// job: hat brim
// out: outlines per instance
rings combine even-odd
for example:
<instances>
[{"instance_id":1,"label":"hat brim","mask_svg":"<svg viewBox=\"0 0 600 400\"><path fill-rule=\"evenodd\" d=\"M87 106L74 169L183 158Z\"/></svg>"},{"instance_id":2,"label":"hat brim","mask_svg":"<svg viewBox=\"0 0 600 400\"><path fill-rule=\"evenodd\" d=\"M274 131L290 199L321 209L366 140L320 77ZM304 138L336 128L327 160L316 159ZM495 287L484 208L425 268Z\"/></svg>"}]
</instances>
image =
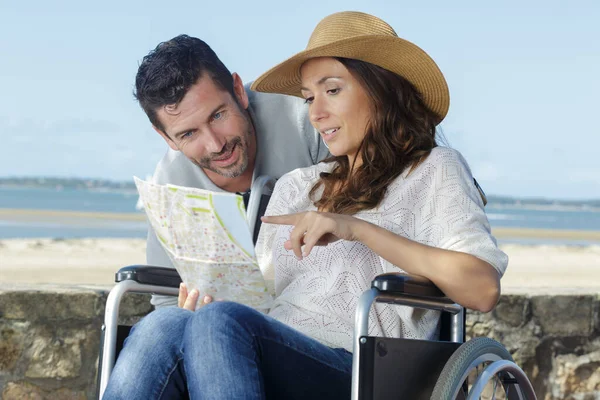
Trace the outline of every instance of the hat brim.
<instances>
[{"instance_id":1,"label":"hat brim","mask_svg":"<svg viewBox=\"0 0 600 400\"><path fill-rule=\"evenodd\" d=\"M410 42L401 38L382 35L368 35L348 38L300 52L272 68L256 79L250 87L253 91L284 94L301 97L301 80L300 69L303 63L310 59L318 57L338 57L356 59L374 64L393 72L403 77L413 84L423 97L425 104L435 113L439 116L439 122L446 116L449 106L449 92L446 80L435 62L422 49Z\"/></svg>"}]
</instances>

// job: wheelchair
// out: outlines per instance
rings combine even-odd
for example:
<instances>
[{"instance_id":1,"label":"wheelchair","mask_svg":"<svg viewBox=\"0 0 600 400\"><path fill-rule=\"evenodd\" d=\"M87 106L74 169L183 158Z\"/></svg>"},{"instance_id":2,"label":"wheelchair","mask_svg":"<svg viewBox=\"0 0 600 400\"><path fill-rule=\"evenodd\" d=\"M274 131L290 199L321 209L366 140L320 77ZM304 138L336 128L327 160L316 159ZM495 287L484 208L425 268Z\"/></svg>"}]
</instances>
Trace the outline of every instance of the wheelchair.
<instances>
[{"instance_id":1,"label":"wheelchair","mask_svg":"<svg viewBox=\"0 0 600 400\"><path fill-rule=\"evenodd\" d=\"M536 399L532 385L523 371L514 362L509 352L499 343L489 338L475 338L465 342L465 309L448 298L431 282L425 278L399 273L391 273L378 276L359 299L355 316L351 400L431 399L436 400L507 399L529 400ZM119 305L124 294L130 292L177 296L181 279L175 269L136 265L122 268L116 274L116 285L110 292L107 300L104 323L102 327L98 375L98 399L102 398L116 359L130 328L118 325ZM422 340L398 338L372 337L368 335L369 313L372 305L377 302L441 311L439 340ZM255 241L259 230L260 222L259 216L263 214L274 185L274 180L261 176L253 184L248 205L248 221Z\"/></svg>"}]
</instances>

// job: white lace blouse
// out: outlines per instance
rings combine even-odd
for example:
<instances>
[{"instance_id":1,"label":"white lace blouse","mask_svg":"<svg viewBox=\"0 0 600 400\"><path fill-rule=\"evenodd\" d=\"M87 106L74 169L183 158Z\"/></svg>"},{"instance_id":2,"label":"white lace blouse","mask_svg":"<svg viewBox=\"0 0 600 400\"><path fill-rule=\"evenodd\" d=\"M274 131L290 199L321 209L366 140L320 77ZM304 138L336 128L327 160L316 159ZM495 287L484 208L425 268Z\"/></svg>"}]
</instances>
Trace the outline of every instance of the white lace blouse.
<instances>
[{"instance_id":1,"label":"white lace blouse","mask_svg":"<svg viewBox=\"0 0 600 400\"><path fill-rule=\"evenodd\" d=\"M292 251L286 251L283 245L288 238L292 227L262 224L256 247L259 264L266 279L274 279L275 299L268 315L331 347L341 347L351 351L355 309L359 296L368 288L374 277L382 273L403 271L379 256L361 243L341 240L324 247L315 247L309 256L297 261ZM375 224L406 238L432 246L471 254L491 264L501 276L507 267L508 257L497 247L469 168L465 160L457 151L443 147L436 147L425 161L409 174L404 173L391 184L381 204L375 209L356 213L356 217ZM438 333L439 312L414 309L410 307L378 304L370 314L370 335L424 339L433 339ZM330 171L334 165L321 163L315 166L294 170L278 180L265 215L277 215L316 210L308 194L322 171Z\"/></svg>"}]
</instances>

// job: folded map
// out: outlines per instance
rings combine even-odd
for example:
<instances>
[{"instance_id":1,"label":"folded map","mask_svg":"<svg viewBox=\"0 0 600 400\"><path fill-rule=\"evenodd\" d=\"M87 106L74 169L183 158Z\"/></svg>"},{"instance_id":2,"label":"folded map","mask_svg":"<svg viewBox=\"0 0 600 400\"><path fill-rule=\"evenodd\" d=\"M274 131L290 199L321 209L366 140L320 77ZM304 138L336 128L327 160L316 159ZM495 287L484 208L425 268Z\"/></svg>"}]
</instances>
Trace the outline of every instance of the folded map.
<instances>
[{"instance_id":1,"label":"folded map","mask_svg":"<svg viewBox=\"0 0 600 400\"><path fill-rule=\"evenodd\" d=\"M218 192L172 185L159 185L133 177L150 224L189 290L196 289L200 292L199 302L207 294L216 299L235 301L257 309L268 309L272 298L268 290L256 259L252 238L246 219L246 212L242 197L233 193Z\"/></svg>"}]
</instances>

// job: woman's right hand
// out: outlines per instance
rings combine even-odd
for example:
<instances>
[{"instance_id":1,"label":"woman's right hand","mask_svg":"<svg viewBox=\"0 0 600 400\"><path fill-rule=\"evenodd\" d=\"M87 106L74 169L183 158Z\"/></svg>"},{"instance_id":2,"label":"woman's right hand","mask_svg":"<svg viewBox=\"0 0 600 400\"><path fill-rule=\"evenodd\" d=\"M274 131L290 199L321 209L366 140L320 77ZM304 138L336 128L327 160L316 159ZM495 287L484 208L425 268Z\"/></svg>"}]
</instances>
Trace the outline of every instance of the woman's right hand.
<instances>
[{"instance_id":1,"label":"woman's right hand","mask_svg":"<svg viewBox=\"0 0 600 400\"><path fill-rule=\"evenodd\" d=\"M186 285L183 283L181 283L179 289L178 302L178 306L191 311L195 311L198 299L199 294L198 290L194 289L188 293ZM213 301L212 297L208 295L205 295L200 306L203 306Z\"/></svg>"}]
</instances>

